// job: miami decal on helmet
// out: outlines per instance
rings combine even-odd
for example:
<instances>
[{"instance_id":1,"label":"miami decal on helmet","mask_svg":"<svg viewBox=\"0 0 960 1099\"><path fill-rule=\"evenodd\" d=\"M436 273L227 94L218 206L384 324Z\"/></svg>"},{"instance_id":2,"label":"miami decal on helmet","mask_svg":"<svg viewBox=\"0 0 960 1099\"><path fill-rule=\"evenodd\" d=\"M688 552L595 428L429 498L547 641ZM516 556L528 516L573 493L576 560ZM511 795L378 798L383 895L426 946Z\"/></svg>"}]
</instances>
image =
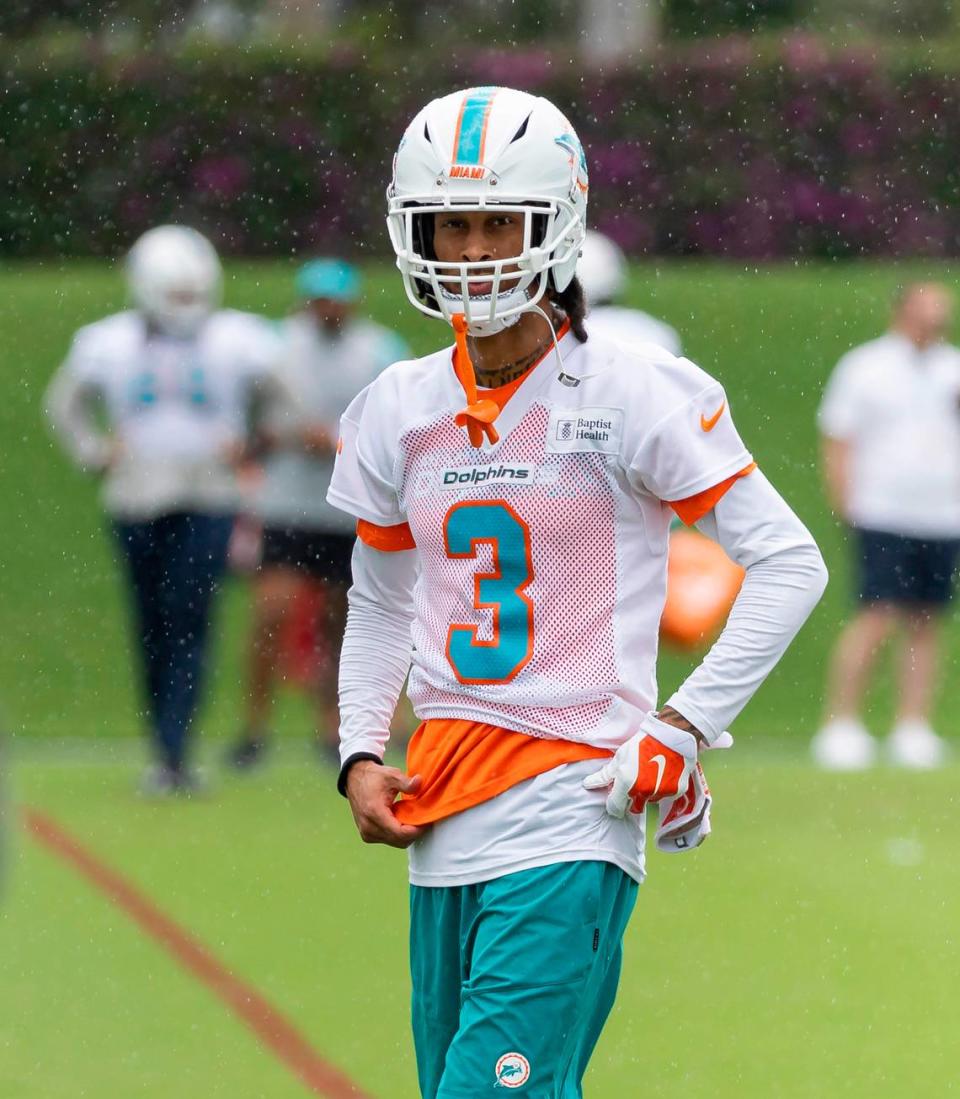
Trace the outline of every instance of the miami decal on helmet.
<instances>
[{"instance_id":1,"label":"miami decal on helmet","mask_svg":"<svg viewBox=\"0 0 960 1099\"><path fill-rule=\"evenodd\" d=\"M464 96L460 109L454 141L453 163L450 173L451 177L482 178L484 171L482 166L484 155L488 122L493 100L499 88L487 86L469 90Z\"/></svg>"}]
</instances>

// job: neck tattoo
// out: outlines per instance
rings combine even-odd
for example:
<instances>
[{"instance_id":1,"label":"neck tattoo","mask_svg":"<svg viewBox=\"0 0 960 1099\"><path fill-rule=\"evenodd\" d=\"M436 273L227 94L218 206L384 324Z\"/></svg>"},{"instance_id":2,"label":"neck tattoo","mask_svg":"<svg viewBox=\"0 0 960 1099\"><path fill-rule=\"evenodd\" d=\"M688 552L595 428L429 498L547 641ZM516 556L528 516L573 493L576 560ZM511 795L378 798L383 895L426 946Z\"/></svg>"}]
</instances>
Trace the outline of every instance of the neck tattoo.
<instances>
[{"instance_id":1,"label":"neck tattoo","mask_svg":"<svg viewBox=\"0 0 960 1099\"><path fill-rule=\"evenodd\" d=\"M514 362L486 371L478 366L476 370L477 384L485 388L496 388L509 384L524 375L536 361L543 356L552 343L552 339L548 339L532 350L529 354Z\"/></svg>"}]
</instances>

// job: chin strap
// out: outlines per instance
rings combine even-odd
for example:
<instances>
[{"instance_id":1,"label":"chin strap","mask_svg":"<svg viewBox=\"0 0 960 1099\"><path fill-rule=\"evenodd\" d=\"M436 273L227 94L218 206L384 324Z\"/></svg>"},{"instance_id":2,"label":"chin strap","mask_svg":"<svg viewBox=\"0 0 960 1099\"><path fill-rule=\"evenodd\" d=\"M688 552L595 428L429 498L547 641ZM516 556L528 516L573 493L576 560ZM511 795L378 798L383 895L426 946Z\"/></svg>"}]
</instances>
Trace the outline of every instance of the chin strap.
<instances>
[{"instance_id":1,"label":"chin strap","mask_svg":"<svg viewBox=\"0 0 960 1099\"><path fill-rule=\"evenodd\" d=\"M477 448L482 447L484 434L492 445L499 441L499 435L493 425L500 411L499 406L490 398L478 399L475 371L467 346L467 322L463 313L452 315L451 322L455 333L456 347L454 358L454 368L467 400L467 407L455 415L455 424L467 428L470 443Z\"/></svg>"},{"instance_id":2,"label":"chin strap","mask_svg":"<svg viewBox=\"0 0 960 1099\"><path fill-rule=\"evenodd\" d=\"M563 372L564 362L560 346L559 337L549 314L545 311L537 304L532 307L532 311L538 313L546 322L549 328L553 341L554 348L557 358L558 363L561 369L561 373Z\"/></svg>"}]
</instances>

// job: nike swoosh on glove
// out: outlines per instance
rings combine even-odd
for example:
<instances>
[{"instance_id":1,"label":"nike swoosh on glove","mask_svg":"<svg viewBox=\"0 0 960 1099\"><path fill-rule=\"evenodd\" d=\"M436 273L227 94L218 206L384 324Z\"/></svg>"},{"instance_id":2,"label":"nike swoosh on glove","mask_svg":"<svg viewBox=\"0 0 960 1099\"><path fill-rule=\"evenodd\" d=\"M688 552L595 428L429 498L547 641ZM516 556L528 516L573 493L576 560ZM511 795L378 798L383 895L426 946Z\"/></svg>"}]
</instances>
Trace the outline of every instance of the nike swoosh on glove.
<instances>
[{"instance_id":1,"label":"nike swoosh on glove","mask_svg":"<svg viewBox=\"0 0 960 1099\"><path fill-rule=\"evenodd\" d=\"M693 734L665 723L649 712L643 719L638 730L601 769L584 779L583 786L588 789L611 788L606 803L606 810L612 817L623 818L627 809L636 814L643 813L648 802L657 802L667 798L675 798L686 793L697 758L697 741Z\"/></svg>"},{"instance_id":2,"label":"nike swoosh on glove","mask_svg":"<svg viewBox=\"0 0 960 1099\"><path fill-rule=\"evenodd\" d=\"M657 849L665 853L680 853L697 848L711 833L711 816L712 796L701 763L697 762L685 793L675 798L661 800L658 805L659 818L655 838ZM724 732L708 748L719 749L732 747L733 739L728 732Z\"/></svg>"}]
</instances>

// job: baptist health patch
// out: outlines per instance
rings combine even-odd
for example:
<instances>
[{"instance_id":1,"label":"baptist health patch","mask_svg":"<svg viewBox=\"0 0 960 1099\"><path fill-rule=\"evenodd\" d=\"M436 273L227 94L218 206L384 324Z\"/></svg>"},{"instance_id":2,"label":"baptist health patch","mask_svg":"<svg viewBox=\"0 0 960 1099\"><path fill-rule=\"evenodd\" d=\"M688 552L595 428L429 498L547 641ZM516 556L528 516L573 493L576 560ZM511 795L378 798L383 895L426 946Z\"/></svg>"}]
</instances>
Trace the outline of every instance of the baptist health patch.
<instances>
[{"instance_id":1,"label":"baptist health patch","mask_svg":"<svg viewBox=\"0 0 960 1099\"><path fill-rule=\"evenodd\" d=\"M496 1065L496 1086L510 1089L519 1088L526 1083L530 1075L530 1064L526 1057L516 1052L511 1052L500 1057Z\"/></svg>"},{"instance_id":2,"label":"baptist health patch","mask_svg":"<svg viewBox=\"0 0 960 1099\"><path fill-rule=\"evenodd\" d=\"M551 453L592 452L615 454L620 451L623 429L623 410L609 407L591 407L575 409L554 408L551 412L547 431L546 450Z\"/></svg>"}]
</instances>

